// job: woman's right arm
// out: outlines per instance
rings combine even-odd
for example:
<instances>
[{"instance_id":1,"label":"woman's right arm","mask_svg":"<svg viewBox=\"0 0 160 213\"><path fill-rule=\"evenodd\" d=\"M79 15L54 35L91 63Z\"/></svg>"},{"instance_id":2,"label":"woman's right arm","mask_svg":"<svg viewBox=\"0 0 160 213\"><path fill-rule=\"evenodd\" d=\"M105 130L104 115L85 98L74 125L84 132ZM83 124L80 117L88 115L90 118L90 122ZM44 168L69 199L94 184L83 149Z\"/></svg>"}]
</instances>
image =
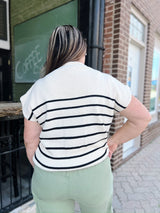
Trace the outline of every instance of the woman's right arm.
<instances>
[{"instance_id":1,"label":"woman's right arm","mask_svg":"<svg viewBox=\"0 0 160 213\"><path fill-rule=\"evenodd\" d=\"M151 119L151 115L150 114L146 108L138 99L133 96L132 97L131 101L127 108L120 112L120 114L128 119L126 123L119 129L117 130L113 136L109 138L107 143L110 151L109 155L111 158L112 153L116 150L117 146L126 142L140 135L144 130L147 126Z\"/></svg>"}]
</instances>

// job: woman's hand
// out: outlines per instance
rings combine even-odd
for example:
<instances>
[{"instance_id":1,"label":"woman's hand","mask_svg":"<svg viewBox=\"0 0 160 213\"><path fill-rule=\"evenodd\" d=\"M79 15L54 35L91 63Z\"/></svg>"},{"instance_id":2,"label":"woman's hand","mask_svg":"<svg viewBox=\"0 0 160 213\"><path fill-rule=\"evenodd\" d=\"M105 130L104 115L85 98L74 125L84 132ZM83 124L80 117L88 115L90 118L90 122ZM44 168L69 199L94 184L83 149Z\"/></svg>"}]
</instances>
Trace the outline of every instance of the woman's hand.
<instances>
[{"instance_id":1,"label":"woman's hand","mask_svg":"<svg viewBox=\"0 0 160 213\"><path fill-rule=\"evenodd\" d=\"M109 154L108 155L111 160L112 155L115 151L117 149L118 145L113 142L111 137L110 139L109 137L107 144L109 149Z\"/></svg>"}]
</instances>

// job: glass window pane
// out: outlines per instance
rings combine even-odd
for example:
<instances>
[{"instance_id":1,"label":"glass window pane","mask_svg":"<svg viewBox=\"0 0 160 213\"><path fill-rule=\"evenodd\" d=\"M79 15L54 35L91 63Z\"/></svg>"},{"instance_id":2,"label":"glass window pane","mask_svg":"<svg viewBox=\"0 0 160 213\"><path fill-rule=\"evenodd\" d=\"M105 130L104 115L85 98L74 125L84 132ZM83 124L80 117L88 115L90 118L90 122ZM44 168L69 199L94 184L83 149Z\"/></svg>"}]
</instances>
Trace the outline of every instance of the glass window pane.
<instances>
[{"instance_id":1,"label":"glass window pane","mask_svg":"<svg viewBox=\"0 0 160 213\"><path fill-rule=\"evenodd\" d=\"M135 45L130 43L129 45L128 58L128 65L127 82L128 86L130 87L133 95L137 97L138 97L138 85L139 75L140 69L139 71L140 65L141 53L141 49Z\"/></svg>"},{"instance_id":2,"label":"glass window pane","mask_svg":"<svg viewBox=\"0 0 160 213\"><path fill-rule=\"evenodd\" d=\"M158 100L159 110L160 112L160 81L159 83L159 93L158 93L159 95ZM160 78L160 72L159 74L159 80Z\"/></svg>"},{"instance_id":3,"label":"glass window pane","mask_svg":"<svg viewBox=\"0 0 160 213\"><path fill-rule=\"evenodd\" d=\"M159 110L160 108L160 85L159 88L159 101L158 99L159 106Z\"/></svg>"},{"instance_id":4,"label":"glass window pane","mask_svg":"<svg viewBox=\"0 0 160 213\"><path fill-rule=\"evenodd\" d=\"M6 8L6 2L2 1L0 1L0 39L3 40L7 40L7 23Z\"/></svg>"},{"instance_id":5,"label":"glass window pane","mask_svg":"<svg viewBox=\"0 0 160 213\"><path fill-rule=\"evenodd\" d=\"M151 87L150 102L150 111L155 111L156 109L157 97L158 87L157 89L158 83L159 72L160 66L160 52L155 49L154 50L153 58L152 71L152 76Z\"/></svg>"},{"instance_id":6,"label":"glass window pane","mask_svg":"<svg viewBox=\"0 0 160 213\"><path fill-rule=\"evenodd\" d=\"M130 35L134 37L138 40L144 42L145 28L144 24L143 24L132 14L131 13L130 20Z\"/></svg>"}]
</instances>

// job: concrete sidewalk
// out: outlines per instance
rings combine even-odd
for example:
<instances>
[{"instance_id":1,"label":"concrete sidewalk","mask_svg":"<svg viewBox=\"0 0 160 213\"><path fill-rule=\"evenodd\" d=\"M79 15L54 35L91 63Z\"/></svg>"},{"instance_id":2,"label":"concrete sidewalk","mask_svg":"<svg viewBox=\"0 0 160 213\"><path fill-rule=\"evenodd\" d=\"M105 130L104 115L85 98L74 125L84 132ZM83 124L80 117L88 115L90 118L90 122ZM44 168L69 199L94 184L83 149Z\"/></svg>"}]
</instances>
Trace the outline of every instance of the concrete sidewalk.
<instances>
[{"instance_id":1,"label":"concrete sidewalk","mask_svg":"<svg viewBox=\"0 0 160 213\"><path fill-rule=\"evenodd\" d=\"M160 213L160 137L151 143L144 148L131 159L114 171L114 194L113 205L115 213Z\"/></svg>"},{"instance_id":2,"label":"concrete sidewalk","mask_svg":"<svg viewBox=\"0 0 160 213\"><path fill-rule=\"evenodd\" d=\"M151 143L144 148L132 158L125 163L113 172L114 178L114 188L113 207L115 213L160 213L160 137ZM35 206L33 201L32 201L11 212L13 213L35 213ZM75 213L80 213L78 204L76 204L75 209Z\"/></svg>"}]
</instances>

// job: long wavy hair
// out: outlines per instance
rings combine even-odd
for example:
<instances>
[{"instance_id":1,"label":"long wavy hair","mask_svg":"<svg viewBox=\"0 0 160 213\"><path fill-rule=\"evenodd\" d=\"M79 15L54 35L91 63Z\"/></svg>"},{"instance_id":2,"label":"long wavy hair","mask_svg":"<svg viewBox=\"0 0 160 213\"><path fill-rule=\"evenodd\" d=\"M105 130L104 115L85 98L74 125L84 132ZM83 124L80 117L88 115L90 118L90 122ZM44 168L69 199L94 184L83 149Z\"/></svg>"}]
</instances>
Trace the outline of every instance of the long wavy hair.
<instances>
[{"instance_id":1,"label":"long wavy hair","mask_svg":"<svg viewBox=\"0 0 160 213\"><path fill-rule=\"evenodd\" d=\"M45 65L44 74L45 75L46 75L51 72L60 67L66 63L72 61L78 61L86 52L87 47L86 42L81 33L78 29L73 26L69 25L62 25L64 26L59 26L55 28L49 40L49 43L47 57Z\"/></svg>"}]
</instances>

